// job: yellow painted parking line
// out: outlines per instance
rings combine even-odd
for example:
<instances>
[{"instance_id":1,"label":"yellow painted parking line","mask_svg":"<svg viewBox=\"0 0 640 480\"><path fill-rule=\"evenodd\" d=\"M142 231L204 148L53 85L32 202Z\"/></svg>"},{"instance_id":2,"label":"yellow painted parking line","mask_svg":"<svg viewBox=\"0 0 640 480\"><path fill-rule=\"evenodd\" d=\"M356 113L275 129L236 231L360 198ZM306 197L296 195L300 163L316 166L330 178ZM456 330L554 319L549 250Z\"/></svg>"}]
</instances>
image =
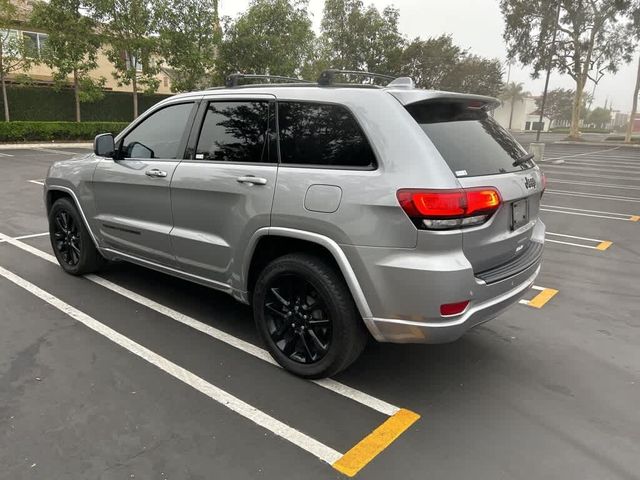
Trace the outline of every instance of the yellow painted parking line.
<instances>
[{"instance_id":1,"label":"yellow painted parking line","mask_svg":"<svg viewBox=\"0 0 640 480\"><path fill-rule=\"evenodd\" d=\"M534 308L541 308L559 292L555 289L536 286L534 285L532 288L541 292L532 299L530 300L520 300L519 304L520 303Z\"/></svg>"},{"instance_id":2,"label":"yellow painted parking line","mask_svg":"<svg viewBox=\"0 0 640 480\"><path fill-rule=\"evenodd\" d=\"M640 216L636 215L632 215L634 216L631 216L629 220L633 222L637 222L640 221Z\"/></svg>"},{"instance_id":3,"label":"yellow painted parking line","mask_svg":"<svg viewBox=\"0 0 640 480\"><path fill-rule=\"evenodd\" d=\"M390 417L370 434L352 448L332 465L338 471L350 477L354 476L394 441L415 422L420 418L419 414L405 409L401 409L396 413Z\"/></svg>"},{"instance_id":4,"label":"yellow painted parking line","mask_svg":"<svg viewBox=\"0 0 640 480\"><path fill-rule=\"evenodd\" d=\"M595 248L598 250L603 251L608 249L612 244L612 242L610 241L601 241Z\"/></svg>"}]
</instances>

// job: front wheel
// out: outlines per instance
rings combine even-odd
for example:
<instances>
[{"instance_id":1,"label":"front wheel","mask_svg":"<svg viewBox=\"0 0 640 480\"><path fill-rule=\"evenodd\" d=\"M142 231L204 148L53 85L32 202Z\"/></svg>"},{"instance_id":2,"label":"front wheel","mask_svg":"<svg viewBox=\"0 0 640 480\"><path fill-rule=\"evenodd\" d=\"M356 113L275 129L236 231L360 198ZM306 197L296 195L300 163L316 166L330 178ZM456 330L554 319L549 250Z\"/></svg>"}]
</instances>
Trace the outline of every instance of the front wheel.
<instances>
[{"instance_id":1,"label":"front wheel","mask_svg":"<svg viewBox=\"0 0 640 480\"><path fill-rule=\"evenodd\" d=\"M343 370L356 360L365 347L368 335L343 278L326 262L318 257L305 254L291 254L273 260L260 274L253 293L253 310L257 327L270 353L279 364L292 373L307 378L321 378L331 376Z\"/></svg>"},{"instance_id":2,"label":"front wheel","mask_svg":"<svg viewBox=\"0 0 640 480\"><path fill-rule=\"evenodd\" d=\"M74 203L69 198L60 198L54 202L49 213L49 229L51 245L58 262L65 271L73 275L81 275L98 270L104 264L104 259L97 250L85 225Z\"/></svg>"}]
</instances>

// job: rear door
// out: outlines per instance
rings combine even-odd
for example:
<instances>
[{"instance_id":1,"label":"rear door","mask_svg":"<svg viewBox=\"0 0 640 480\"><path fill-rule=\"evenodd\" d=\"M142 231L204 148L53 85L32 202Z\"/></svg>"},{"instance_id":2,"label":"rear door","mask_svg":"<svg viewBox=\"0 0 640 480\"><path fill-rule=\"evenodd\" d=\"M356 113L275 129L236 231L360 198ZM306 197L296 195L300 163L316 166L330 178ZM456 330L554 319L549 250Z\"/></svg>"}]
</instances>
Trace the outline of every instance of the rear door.
<instances>
[{"instance_id":1,"label":"rear door","mask_svg":"<svg viewBox=\"0 0 640 480\"><path fill-rule=\"evenodd\" d=\"M463 229L463 248L465 255L472 264L476 273L507 263L528 248L535 223L538 218L543 179L539 170L532 160L524 161L520 160L528 153L517 142L506 129L500 126L478 102L466 102L460 99L454 101L436 100L407 105L408 110L420 125L454 173L462 187L495 187L501 195L502 204L498 211L485 223L479 226Z\"/></svg>"},{"instance_id":2,"label":"rear door","mask_svg":"<svg viewBox=\"0 0 640 480\"><path fill-rule=\"evenodd\" d=\"M190 142L191 154L176 167L171 186L172 207L174 227L170 235L178 264L183 271L226 285L232 283L231 277L238 264L244 261L244 253L251 236L260 228L269 226L277 173L277 153L273 147L274 139L271 134L275 120L274 97L265 95L221 97L203 101Z\"/></svg>"},{"instance_id":3,"label":"rear door","mask_svg":"<svg viewBox=\"0 0 640 480\"><path fill-rule=\"evenodd\" d=\"M195 115L195 103L191 101L171 104L158 109L144 118L120 140L117 159L102 159L94 172L93 181L97 211L96 221L99 226L102 239L107 247L144 259L168 265L175 264L169 234L172 228L170 186L171 179L178 164L183 158L189 131Z\"/></svg>"}]
</instances>

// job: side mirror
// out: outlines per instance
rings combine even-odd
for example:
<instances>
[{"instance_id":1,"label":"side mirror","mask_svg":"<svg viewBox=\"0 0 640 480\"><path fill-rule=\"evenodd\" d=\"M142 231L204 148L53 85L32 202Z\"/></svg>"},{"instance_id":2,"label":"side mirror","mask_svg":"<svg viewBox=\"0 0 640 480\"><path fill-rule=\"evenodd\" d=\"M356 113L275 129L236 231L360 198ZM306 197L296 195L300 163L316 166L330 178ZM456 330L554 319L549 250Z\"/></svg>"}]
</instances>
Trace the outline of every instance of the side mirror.
<instances>
[{"instance_id":1,"label":"side mirror","mask_svg":"<svg viewBox=\"0 0 640 480\"><path fill-rule=\"evenodd\" d=\"M110 133L104 133L96 136L93 143L94 152L97 156L113 158L115 153L115 147L114 136Z\"/></svg>"}]
</instances>

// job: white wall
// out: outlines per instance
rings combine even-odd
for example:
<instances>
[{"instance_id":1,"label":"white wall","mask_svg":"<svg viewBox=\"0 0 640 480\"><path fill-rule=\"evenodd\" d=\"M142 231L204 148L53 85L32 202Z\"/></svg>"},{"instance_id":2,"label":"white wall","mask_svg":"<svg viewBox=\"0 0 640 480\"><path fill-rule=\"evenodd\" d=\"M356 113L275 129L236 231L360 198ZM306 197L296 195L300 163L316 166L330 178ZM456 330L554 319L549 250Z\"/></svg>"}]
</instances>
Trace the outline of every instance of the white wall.
<instances>
[{"instance_id":1,"label":"white wall","mask_svg":"<svg viewBox=\"0 0 640 480\"><path fill-rule=\"evenodd\" d=\"M511 125L511 129L515 131L520 131L531 130L533 122L538 122L540 115L529 115L537 110L537 106L534 97L528 97L520 101L516 101L514 105L513 115ZM506 128L509 128L509 121L511 113L511 102L508 100L502 102L502 105L494 111L494 117L499 124ZM548 131L550 122L549 118L544 118L544 131Z\"/></svg>"}]
</instances>

